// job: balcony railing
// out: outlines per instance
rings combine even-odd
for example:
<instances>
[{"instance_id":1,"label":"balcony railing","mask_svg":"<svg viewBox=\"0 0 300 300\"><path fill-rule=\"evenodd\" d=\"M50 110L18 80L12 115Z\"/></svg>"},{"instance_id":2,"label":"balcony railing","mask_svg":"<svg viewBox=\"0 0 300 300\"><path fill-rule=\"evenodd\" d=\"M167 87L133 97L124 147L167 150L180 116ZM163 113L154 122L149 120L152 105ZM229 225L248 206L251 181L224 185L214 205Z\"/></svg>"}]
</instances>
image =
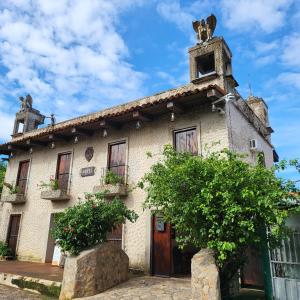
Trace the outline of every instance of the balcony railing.
<instances>
[{"instance_id":1,"label":"balcony railing","mask_svg":"<svg viewBox=\"0 0 300 300\"><path fill-rule=\"evenodd\" d=\"M106 196L109 197L119 196L122 197L127 196L128 193L127 189L128 175L128 166L126 165L117 165L119 166L114 166L107 168L102 168L101 171L101 177L100 184L99 186L95 186L93 190L93 193L106 191Z\"/></svg>"}]
</instances>

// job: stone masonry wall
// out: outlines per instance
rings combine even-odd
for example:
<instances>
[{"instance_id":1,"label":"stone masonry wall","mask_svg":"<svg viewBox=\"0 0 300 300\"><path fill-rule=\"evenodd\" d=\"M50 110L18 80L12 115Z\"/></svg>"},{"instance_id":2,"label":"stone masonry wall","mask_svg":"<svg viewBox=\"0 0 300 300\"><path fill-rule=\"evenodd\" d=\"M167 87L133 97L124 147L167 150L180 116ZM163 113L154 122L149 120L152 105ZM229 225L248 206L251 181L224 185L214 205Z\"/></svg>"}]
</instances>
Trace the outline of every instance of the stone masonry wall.
<instances>
[{"instance_id":1,"label":"stone masonry wall","mask_svg":"<svg viewBox=\"0 0 300 300\"><path fill-rule=\"evenodd\" d=\"M90 250L83 251L79 256L73 257L71 256L67 257L65 266L61 292L59 300L67 300L79 297L91 296L104 291L128 279L129 260L124 251L111 243L105 243Z\"/></svg>"},{"instance_id":2,"label":"stone masonry wall","mask_svg":"<svg viewBox=\"0 0 300 300\"><path fill-rule=\"evenodd\" d=\"M191 281L192 291L192 299L203 300L221 300L220 285L219 271L214 258L213 251L209 249L203 249L195 255L192 259L191 271L192 273Z\"/></svg>"}]
</instances>

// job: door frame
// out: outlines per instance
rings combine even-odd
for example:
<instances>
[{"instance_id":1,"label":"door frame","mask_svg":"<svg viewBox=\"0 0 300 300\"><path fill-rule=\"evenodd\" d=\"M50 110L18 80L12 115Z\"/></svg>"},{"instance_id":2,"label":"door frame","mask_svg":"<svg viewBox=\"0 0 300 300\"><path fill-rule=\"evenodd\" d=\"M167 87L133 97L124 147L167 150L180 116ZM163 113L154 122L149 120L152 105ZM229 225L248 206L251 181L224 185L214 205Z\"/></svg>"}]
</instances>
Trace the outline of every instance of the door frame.
<instances>
[{"instance_id":1,"label":"door frame","mask_svg":"<svg viewBox=\"0 0 300 300\"><path fill-rule=\"evenodd\" d=\"M11 221L12 217L17 216L19 216L19 225L17 237L15 253L15 257L17 257L18 253L17 255L18 249L20 236L22 220L22 213L13 213L9 215L9 219L8 224L6 236L6 242L8 245L8 241L11 229Z\"/></svg>"},{"instance_id":2,"label":"door frame","mask_svg":"<svg viewBox=\"0 0 300 300\"><path fill-rule=\"evenodd\" d=\"M155 214L151 214L151 230L150 249L150 274L151 276L164 277L170 277L172 274L172 260L173 262L172 253L172 247L171 242L172 244L171 237L171 227L170 228L170 254L169 252L170 258L170 262L169 275L162 275L154 274L154 261L153 257L154 253L153 249L154 245L154 220L156 216ZM169 226L172 226L170 225L169 223Z\"/></svg>"}]
</instances>

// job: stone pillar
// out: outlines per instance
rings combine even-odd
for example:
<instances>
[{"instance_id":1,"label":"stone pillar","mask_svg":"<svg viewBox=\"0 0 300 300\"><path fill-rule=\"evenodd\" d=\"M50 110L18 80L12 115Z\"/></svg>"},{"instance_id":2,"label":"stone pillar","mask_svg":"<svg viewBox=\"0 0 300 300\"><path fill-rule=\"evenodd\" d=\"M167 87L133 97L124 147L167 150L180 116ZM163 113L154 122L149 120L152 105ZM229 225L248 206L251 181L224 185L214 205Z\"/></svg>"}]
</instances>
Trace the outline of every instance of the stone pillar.
<instances>
[{"instance_id":1,"label":"stone pillar","mask_svg":"<svg viewBox=\"0 0 300 300\"><path fill-rule=\"evenodd\" d=\"M102 292L128 279L129 259L125 252L115 245L111 243L104 243L92 249L84 251L79 256L68 256L65 263L62 287L59 299L62 300L66 300L94 295Z\"/></svg>"},{"instance_id":2,"label":"stone pillar","mask_svg":"<svg viewBox=\"0 0 300 300\"><path fill-rule=\"evenodd\" d=\"M217 266L215 262L213 250L207 249L203 249L195 255L192 259L191 271L192 275L191 281L192 291L192 299L205 300L221 300L220 284L219 271Z\"/></svg>"}]
</instances>

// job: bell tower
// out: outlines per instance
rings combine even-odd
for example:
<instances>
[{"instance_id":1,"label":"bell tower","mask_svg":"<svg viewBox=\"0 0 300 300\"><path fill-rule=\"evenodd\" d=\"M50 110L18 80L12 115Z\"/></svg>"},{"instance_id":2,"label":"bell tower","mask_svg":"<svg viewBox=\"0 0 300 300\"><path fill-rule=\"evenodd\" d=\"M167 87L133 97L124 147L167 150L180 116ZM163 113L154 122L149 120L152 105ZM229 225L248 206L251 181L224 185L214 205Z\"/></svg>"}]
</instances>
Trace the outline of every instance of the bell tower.
<instances>
[{"instance_id":1,"label":"bell tower","mask_svg":"<svg viewBox=\"0 0 300 300\"><path fill-rule=\"evenodd\" d=\"M193 27L196 33L197 40L197 44L189 49L190 77L190 81L195 84L204 85L216 84L228 93L233 92L238 85L232 74L232 54L228 46L222 37L213 37L213 35L217 21L215 16L211 15L206 20L196 21L193 22Z\"/></svg>"},{"instance_id":2,"label":"bell tower","mask_svg":"<svg viewBox=\"0 0 300 300\"><path fill-rule=\"evenodd\" d=\"M16 114L15 122L14 124L13 137L17 135L37 129L40 124L41 126L44 122L45 116L40 113L41 112L37 110L32 107L33 101L31 96L29 95L28 94L24 100L24 97L19 97L20 102L21 100L21 105L20 109ZM20 125L24 125L22 129L20 129Z\"/></svg>"}]
</instances>

